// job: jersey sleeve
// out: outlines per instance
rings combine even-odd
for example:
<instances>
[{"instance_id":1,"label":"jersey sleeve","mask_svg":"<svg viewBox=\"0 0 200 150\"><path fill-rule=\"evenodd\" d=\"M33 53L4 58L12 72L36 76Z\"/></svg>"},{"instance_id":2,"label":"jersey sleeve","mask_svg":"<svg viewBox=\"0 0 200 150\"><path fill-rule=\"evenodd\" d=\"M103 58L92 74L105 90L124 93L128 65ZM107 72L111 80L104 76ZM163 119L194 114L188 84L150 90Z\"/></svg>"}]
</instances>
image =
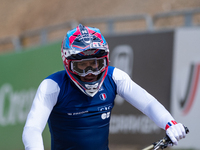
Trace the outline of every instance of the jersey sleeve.
<instances>
[{"instance_id":1,"label":"jersey sleeve","mask_svg":"<svg viewBox=\"0 0 200 150\"><path fill-rule=\"evenodd\" d=\"M128 74L123 71L119 69L115 68L113 74L113 79L116 84L117 88L117 93L132 105L146 115L158 125L159 127L164 129L168 121L174 120L170 113L168 112L162 104L144 89L134 82L128 75Z\"/></svg>"},{"instance_id":2,"label":"jersey sleeve","mask_svg":"<svg viewBox=\"0 0 200 150\"><path fill-rule=\"evenodd\" d=\"M57 83L54 81L50 79L44 79L38 88L37 92L33 101L33 103L30 111L27 118L25 126L23 132L22 137L25 148L25 150L44 150L43 142L42 137L42 133L45 127L50 114L55 104L56 104L58 95L59 95L60 89Z\"/></svg>"}]
</instances>

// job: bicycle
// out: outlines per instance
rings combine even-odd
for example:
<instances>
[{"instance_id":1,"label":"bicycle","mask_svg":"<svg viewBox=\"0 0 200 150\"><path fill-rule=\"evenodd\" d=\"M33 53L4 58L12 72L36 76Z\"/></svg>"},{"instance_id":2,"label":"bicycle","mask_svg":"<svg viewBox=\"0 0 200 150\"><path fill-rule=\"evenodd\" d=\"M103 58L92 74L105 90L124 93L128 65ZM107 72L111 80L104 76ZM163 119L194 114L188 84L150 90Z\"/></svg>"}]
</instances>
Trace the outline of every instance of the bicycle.
<instances>
[{"instance_id":1,"label":"bicycle","mask_svg":"<svg viewBox=\"0 0 200 150\"><path fill-rule=\"evenodd\" d=\"M168 136L166 134L166 136L158 141L153 143L147 147L141 150L155 150L162 149L163 150L163 149L168 147L169 144L172 144L172 142ZM189 132L189 130L186 126L185 128L186 134L190 133Z\"/></svg>"}]
</instances>

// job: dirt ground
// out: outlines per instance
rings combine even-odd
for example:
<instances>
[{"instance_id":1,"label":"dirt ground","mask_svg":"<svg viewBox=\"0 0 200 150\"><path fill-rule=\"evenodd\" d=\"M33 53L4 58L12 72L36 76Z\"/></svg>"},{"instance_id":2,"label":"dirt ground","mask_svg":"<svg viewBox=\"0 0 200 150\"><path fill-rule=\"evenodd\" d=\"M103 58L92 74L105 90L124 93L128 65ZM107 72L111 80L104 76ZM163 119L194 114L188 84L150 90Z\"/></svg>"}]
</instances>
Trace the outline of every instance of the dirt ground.
<instances>
[{"instance_id":1,"label":"dirt ground","mask_svg":"<svg viewBox=\"0 0 200 150\"><path fill-rule=\"evenodd\" d=\"M198 0L147 0L108 0L97 1L92 0L41 0L0 0L1 3L0 8L0 38L11 36L16 36L25 31L39 28L44 27L48 25L53 25L68 21L75 20L79 21L84 18L99 17L105 17L122 16L140 14L147 14L152 15L163 12L167 12L175 10L191 9L200 7L200 1Z\"/></svg>"},{"instance_id":2,"label":"dirt ground","mask_svg":"<svg viewBox=\"0 0 200 150\"><path fill-rule=\"evenodd\" d=\"M9 52L14 50L14 46L13 41L16 37L20 37L22 33L33 30L43 28L47 26L57 25L65 22L74 21L80 22L84 19L90 18L103 17L128 16L131 16L139 14L148 14L149 16L153 16L158 13L174 11L181 10L187 10L191 9L200 8L200 0L133 0L103 0L99 1L95 0L32 0L0 0L1 4L0 5L0 54L5 52ZM144 30L146 26L146 22L144 21L133 22L135 23L129 22L115 25L116 30L119 30L123 32L136 31ZM184 21L183 17L171 17L173 18L156 21L155 26L157 28L168 26L180 26ZM39 41L40 37L31 39L26 39L21 42L24 48L34 46ZM55 39L62 39L66 32L70 29L67 29L51 35L51 36L47 38L53 39L50 41L55 41ZM91 26L94 26L101 29L101 32L104 34L105 25L97 24ZM200 13L194 16L195 23L200 24Z\"/></svg>"}]
</instances>

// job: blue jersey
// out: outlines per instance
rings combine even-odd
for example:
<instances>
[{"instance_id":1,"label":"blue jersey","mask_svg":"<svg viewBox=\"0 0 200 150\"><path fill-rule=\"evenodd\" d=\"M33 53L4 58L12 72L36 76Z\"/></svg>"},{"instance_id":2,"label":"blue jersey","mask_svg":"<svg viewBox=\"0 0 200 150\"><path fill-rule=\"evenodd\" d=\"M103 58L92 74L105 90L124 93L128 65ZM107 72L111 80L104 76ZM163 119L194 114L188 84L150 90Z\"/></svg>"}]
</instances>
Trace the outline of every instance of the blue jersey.
<instances>
[{"instance_id":1,"label":"blue jersey","mask_svg":"<svg viewBox=\"0 0 200 150\"><path fill-rule=\"evenodd\" d=\"M77 86L73 84L65 71L61 71L51 75L47 78L54 80L58 84L60 88L60 92L58 96L57 102L52 111L49 118L48 123L51 135L52 146L52 150L108 150L108 144L109 126L111 111L114 105L114 101L116 94L116 87L115 83L112 78L113 71L114 67L109 66L107 75L100 90L98 92L94 97L90 97L86 95L77 88Z\"/></svg>"},{"instance_id":2,"label":"blue jersey","mask_svg":"<svg viewBox=\"0 0 200 150\"><path fill-rule=\"evenodd\" d=\"M51 75L42 81L37 91L23 131L23 141L26 150L44 150L42 133L48 120L48 122L51 134L52 144L52 150L108 150L108 144L109 126L111 111L114 105L114 101L116 94L118 94L136 108L145 114L155 122L160 127L164 129L167 123L174 119L171 115L155 98L134 82L131 79L125 72L113 67L109 67L107 76L106 76L102 86L98 92L94 97L90 97L83 93L79 89L69 78L65 71L61 71Z\"/></svg>"}]
</instances>

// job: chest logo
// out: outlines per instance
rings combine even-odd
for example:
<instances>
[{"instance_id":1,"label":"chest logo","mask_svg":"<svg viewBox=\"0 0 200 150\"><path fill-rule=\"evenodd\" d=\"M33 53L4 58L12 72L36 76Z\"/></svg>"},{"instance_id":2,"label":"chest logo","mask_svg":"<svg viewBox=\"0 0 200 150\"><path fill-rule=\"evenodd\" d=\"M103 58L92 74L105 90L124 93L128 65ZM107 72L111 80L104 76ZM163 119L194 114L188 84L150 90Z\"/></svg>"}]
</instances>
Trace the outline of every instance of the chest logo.
<instances>
[{"instance_id":1,"label":"chest logo","mask_svg":"<svg viewBox=\"0 0 200 150\"><path fill-rule=\"evenodd\" d=\"M105 93L103 93L99 95L100 99L102 100L106 100L107 96Z\"/></svg>"},{"instance_id":2,"label":"chest logo","mask_svg":"<svg viewBox=\"0 0 200 150\"><path fill-rule=\"evenodd\" d=\"M109 118L110 116L110 112L106 112L108 113L103 113L101 116L101 117L103 120Z\"/></svg>"}]
</instances>

